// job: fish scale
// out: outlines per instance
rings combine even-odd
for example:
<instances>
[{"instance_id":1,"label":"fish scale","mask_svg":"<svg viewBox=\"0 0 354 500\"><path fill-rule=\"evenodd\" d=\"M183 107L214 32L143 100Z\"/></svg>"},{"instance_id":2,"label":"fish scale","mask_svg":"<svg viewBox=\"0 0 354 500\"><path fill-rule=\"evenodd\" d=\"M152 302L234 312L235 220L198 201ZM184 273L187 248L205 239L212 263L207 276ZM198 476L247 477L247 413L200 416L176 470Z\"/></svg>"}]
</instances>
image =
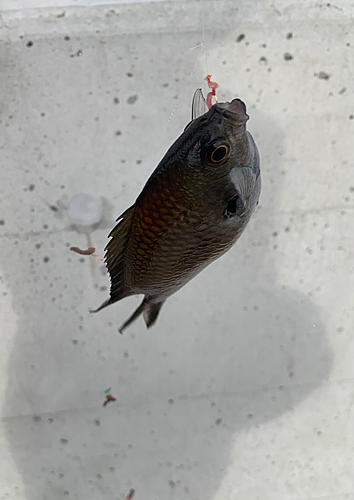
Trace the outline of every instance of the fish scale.
<instances>
[{"instance_id":1,"label":"fish scale","mask_svg":"<svg viewBox=\"0 0 354 500\"><path fill-rule=\"evenodd\" d=\"M142 313L148 328L154 323L165 300L182 287L208 265L229 250L243 232L258 202L261 186L259 159L257 148L251 135L246 130L247 113L244 103L237 98L230 102L215 104L208 112L195 97L193 102L192 121L168 151L149 179L135 203L118 218L118 223L109 235L111 239L106 247L105 261L111 278L110 296L98 310L133 294L144 294L143 301L133 314L120 328L120 333ZM196 117L195 109L199 109Z\"/></svg>"}]
</instances>

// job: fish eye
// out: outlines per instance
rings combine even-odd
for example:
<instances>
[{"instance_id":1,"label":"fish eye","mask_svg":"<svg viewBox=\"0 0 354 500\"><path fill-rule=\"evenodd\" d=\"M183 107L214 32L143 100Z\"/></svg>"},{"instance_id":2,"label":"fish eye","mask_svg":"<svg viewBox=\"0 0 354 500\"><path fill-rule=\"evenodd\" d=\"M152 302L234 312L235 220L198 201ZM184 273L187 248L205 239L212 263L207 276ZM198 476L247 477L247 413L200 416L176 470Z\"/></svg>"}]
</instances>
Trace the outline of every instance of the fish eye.
<instances>
[{"instance_id":1,"label":"fish eye","mask_svg":"<svg viewBox=\"0 0 354 500\"><path fill-rule=\"evenodd\" d=\"M230 154L230 147L228 143L224 142L220 143L221 142L214 142L207 147L205 153L205 161L210 165L214 166L223 164L228 158Z\"/></svg>"},{"instance_id":2,"label":"fish eye","mask_svg":"<svg viewBox=\"0 0 354 500\"><path fill-rule=\"evenodd\" d=\"M214 164L218 164L222 162L227 156L229 152L229 148L226 144L222 144L212 151L210 158L211 160Z\"/></svg>"}]
</instances>

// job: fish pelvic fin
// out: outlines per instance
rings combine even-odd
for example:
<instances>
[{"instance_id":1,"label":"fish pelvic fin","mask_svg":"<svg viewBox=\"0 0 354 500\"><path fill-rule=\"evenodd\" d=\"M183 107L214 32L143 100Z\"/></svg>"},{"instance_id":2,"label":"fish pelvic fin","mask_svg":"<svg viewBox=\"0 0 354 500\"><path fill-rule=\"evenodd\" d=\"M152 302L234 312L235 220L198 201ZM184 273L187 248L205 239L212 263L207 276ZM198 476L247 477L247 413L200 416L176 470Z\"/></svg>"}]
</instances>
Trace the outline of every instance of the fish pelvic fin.
<instances>
[{"instance_id":1,"label":"fish pelvic fin","mask_svg":"<svg viewBox=\"0 0 354 500\"><path fill-rule=\"evenodd\" d=\"M156 321L160 310L165 300L157 303L155 302L151 302L151 299L145 297L142 302L139 306L133 313L124 323L119 329L119 332L122 334L142 313L144 318L147 328L150 328Z\"/></svg>"}]
</instances>

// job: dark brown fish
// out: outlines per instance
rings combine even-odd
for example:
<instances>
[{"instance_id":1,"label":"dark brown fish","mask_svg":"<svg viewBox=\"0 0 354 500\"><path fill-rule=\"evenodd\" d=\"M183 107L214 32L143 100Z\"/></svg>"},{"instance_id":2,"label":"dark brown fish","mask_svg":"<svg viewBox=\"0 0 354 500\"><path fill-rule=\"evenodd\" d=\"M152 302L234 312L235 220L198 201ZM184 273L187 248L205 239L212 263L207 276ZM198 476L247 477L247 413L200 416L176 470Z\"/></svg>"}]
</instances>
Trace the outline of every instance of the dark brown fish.
<instances>
[{"instance_id":1,"label":"dark brown fish","mask_svg":"<svg viewBox=\"0 0 354 500\"><path fill-rule=\"evenodd\" d=\"M111 239L106 247L105 261L111 278L110 297L97 311L126 297L137 294L145 295L142 303L120 329L121 334L142 312L147 326L153 325L165 300L178 290L212 262L231 248L245 228L258 202L261 186L259 159L257 148L252 137L246 130L247 113L245 105L239 98L230 102L216 104L207 112L202 94L199 89L193 98L192 119L182 134L170 148L147 182L136 202L117 219L118 223L109 235Z\"/></svg>"}]
</instances>

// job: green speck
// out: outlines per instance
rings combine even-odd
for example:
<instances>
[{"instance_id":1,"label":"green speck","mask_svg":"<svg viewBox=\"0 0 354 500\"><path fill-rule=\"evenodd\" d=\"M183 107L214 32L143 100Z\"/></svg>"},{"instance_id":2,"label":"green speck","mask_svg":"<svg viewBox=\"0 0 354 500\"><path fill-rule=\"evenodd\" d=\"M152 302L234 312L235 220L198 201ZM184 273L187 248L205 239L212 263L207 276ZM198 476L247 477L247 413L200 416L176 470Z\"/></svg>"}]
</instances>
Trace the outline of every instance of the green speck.
<instances>
[{"instance_id":1,"label":"green speck","mask_svg":"<svg viewBox=\"0 0 354 500\"><path fill-rule=\"evenodd\" d=\"M108 389L103 392L106 394L106 395L110 393L111 389L111 387L108 388Z\"/></svg>"}]
</instances>

